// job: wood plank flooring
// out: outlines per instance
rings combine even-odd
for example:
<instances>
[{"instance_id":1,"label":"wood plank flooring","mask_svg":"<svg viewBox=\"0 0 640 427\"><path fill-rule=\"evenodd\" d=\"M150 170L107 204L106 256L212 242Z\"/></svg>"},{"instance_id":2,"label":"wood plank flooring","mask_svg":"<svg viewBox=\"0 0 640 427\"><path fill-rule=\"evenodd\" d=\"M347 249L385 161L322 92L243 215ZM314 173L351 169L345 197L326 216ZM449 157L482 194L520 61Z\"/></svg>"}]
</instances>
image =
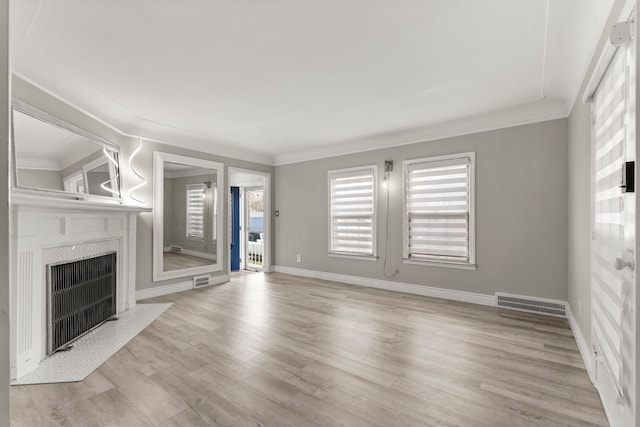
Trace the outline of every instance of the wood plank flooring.
<instances>
[{"instance_id":1,"label":"wood plank flooring","mask_svg":"<svg viewBox=\"0 0 640 427\"><path fill-rule=\"evenodd\" d=\"M182 253L164 252L163 255L163 271L170 271L194 267L205 266L215 264L214 260L204 258Z\"/></svg>"},{"instance_id":2,"label":"wood plank flooring","mask_svg":"<svg viewBox=\"0 0 640 427\"><path fill-rule=\"evenodd\" d=\"M566 320L278 274L245 273L235 276L231 283L147 300L147 302L174 302L172 307L84 381L79 383L11 387L12 425L17 426L326 426L599 426L608 425L599 399L588 378Z\"/></svg>"}]
</instances>

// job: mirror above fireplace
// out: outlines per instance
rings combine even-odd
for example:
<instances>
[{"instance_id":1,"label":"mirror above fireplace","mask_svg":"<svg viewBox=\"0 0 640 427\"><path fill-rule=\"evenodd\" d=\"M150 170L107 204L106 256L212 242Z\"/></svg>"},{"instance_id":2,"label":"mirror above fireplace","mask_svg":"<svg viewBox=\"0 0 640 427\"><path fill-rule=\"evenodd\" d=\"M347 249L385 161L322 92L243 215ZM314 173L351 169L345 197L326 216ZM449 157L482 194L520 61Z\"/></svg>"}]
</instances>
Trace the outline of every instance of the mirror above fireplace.
<instances>
[{"instance_id":1,"label":"mirror above fireplace","mask_svg":"<svg viewBox=\"0 0 640 427\"><path fill-rule=\"evenodd\" d=\"M25 191L70 198L104 200L121 200L120 183L119 147L71 124L29 105L14 99L12 103L12 187Z\"/></svg>"}]
</instances>

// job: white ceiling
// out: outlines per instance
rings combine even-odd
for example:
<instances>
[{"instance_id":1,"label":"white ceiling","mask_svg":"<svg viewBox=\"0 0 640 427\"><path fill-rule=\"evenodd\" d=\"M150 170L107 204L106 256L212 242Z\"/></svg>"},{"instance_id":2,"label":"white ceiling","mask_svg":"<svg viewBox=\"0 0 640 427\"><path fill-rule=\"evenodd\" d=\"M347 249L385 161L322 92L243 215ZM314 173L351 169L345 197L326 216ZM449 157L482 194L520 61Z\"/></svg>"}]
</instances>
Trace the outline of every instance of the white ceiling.
<instances>
[{"instance_id":1,"label":"white ceiling","mask_svg":"<svg viewBox=\"0 0 640 427\"><path fill-rule=\"evenodd\" d=\"M129 134L243 158L278 164L326 154L357 151L373 140L379 147L419 141L447 123L459 123L449 133L463 128L467 117L478 123L469 129L504 126L566 116L573 103L613 0L405 0L397 2L373 0L170 1L146 0L21 0L12 2L12 64L14 73Z\"/></svg>"}]
</instances>

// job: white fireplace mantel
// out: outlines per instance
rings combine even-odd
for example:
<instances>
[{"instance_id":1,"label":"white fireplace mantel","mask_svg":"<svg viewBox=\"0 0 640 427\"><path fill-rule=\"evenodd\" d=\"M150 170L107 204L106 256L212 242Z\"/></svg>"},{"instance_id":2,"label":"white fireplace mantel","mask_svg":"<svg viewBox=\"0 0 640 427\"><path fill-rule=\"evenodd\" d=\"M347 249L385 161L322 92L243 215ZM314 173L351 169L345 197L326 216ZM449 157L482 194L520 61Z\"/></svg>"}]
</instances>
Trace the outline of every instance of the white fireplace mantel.
<instances>
[{"instance_id":1,"label":"white fireplace mantel","mask_svg":"<svg viewBox=\"0 0 640 427\"><path fill-rule=\"evenodd\" d=\"M136 240L136 227L137 215L142 212L150 212L149 208L96 201L75 200L12 192L10 200L11 225L10 232L10 252L11 350L11 378L16 379L32 371L46 357L47 305L46 265L53 262L69 262L113 251L117 252L117 312L121 313L135 306Z\"/></svg>"}]
</instances>

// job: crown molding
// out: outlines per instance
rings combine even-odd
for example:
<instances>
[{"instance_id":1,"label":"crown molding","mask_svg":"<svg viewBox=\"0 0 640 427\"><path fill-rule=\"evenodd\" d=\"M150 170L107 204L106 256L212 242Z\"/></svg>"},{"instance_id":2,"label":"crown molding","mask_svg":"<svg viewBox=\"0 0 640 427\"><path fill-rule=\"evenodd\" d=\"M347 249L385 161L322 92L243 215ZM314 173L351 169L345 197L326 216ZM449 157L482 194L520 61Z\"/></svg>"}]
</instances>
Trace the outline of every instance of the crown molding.
<instances>
[{"instance_id":1,"label":"crown molding","mask_svg":"<svg viewBox=\"0 0 640 427\"><path fill-rule=\"evenodd\" d=\"M543 99L529 103L517 105L497 111L438 124L429 125L422 127L390 133L377 135L348 142L337 143L324 146L281 153L277 154L274 159L274 165L277 166L369 151L438 140L477 133L513 127L552 120L566 118L568 114L566 103L560 100L552 100Z\"/></svg>"}]
</instances>

